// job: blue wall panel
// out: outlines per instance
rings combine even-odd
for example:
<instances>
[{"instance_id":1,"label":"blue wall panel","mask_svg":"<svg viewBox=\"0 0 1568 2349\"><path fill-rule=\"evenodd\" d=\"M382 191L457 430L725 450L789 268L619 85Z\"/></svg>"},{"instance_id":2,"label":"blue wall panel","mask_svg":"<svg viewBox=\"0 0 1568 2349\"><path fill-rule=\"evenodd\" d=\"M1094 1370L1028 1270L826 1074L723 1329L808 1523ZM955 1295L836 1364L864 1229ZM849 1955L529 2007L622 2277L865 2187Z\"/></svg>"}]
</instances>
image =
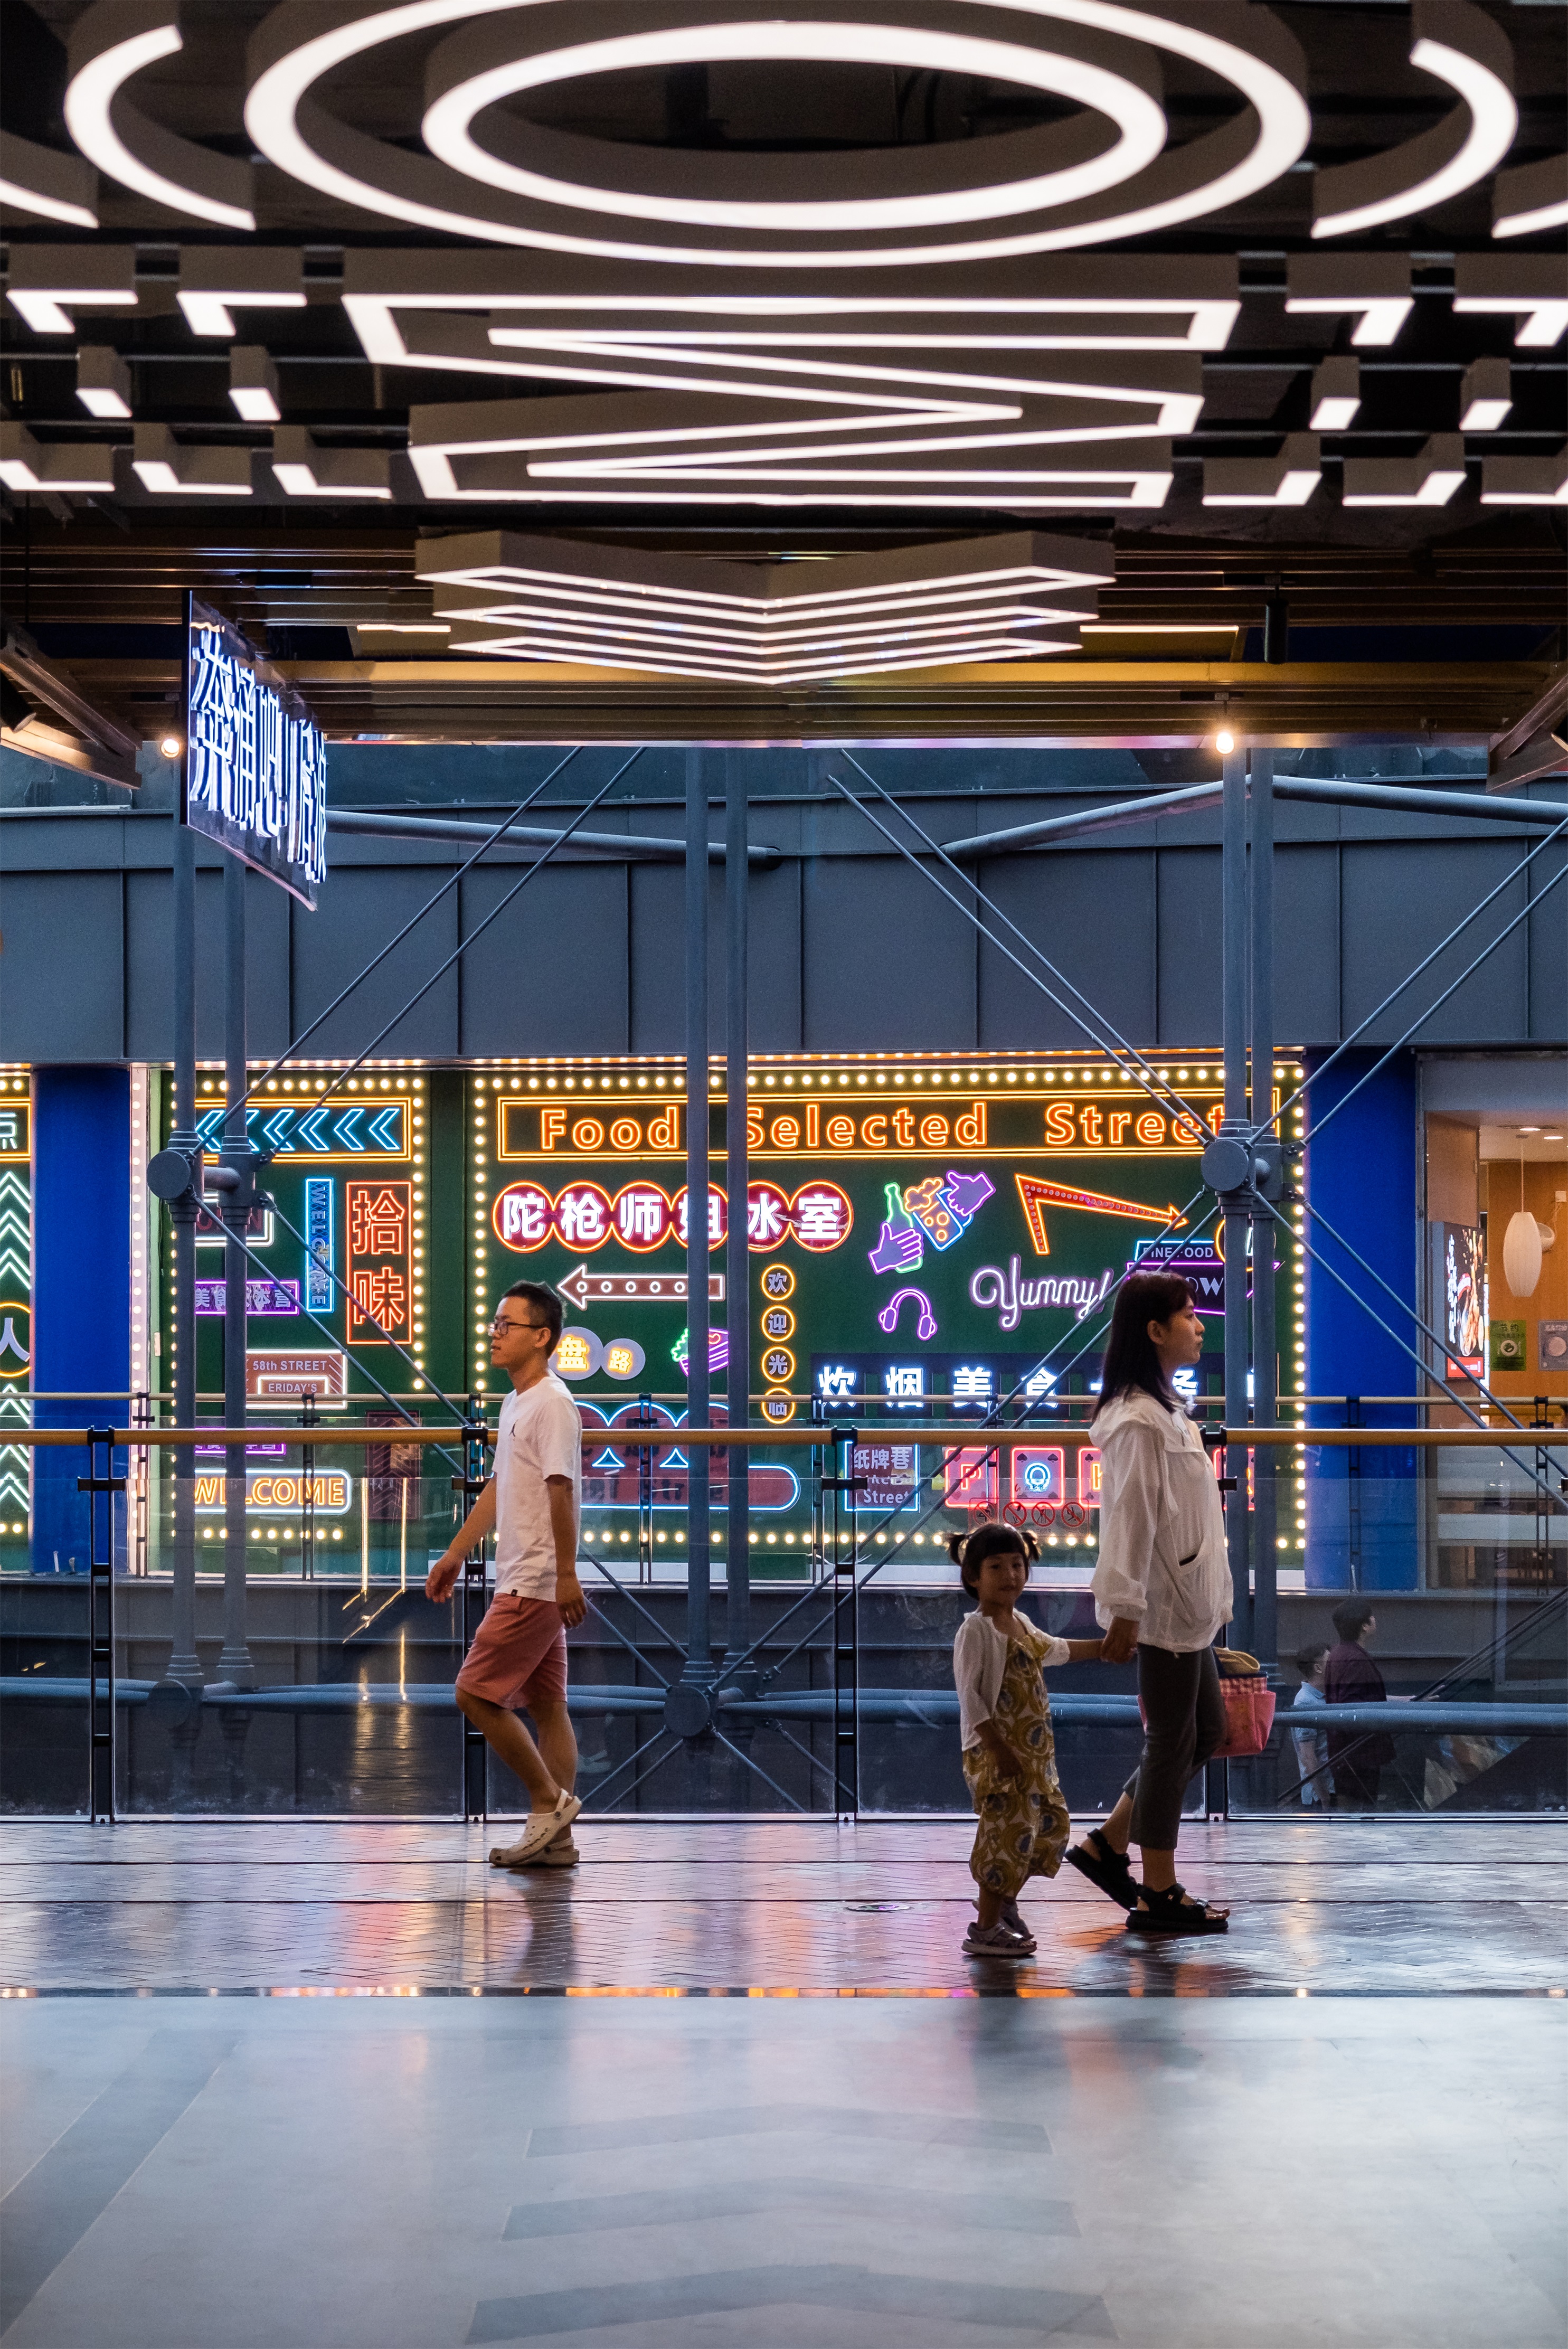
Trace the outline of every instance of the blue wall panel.
<instances>
[{"instance_id":1,"label":"blue wall panel","mask_svg":"<svg viewBox=\"0 0 1568 2349\"><path fill-rule=\"evenodd\" d=\"M129 1072L119 1068L40 1066L34 1069L34 1381L41 1392L98 1391L123 1398L129 1385L130 1250L128 1187L130 1100ZM88 1499L76 1491L77 1478L88 1471L85 1449L40 1447L36 1455L32 1553L36 1572L86 1571L88 1550ZM40 1427L124 1423L127 1402L38 1402L35 1416ZM116 1562L124 1556L124 1499L116 1498ZM116 1473L124 1473L124 1454L117 1457Z\"/></svg>"},{"instance_id":2,"label":"blue wall panel","mask_svg":"<svg viewBox=\"0 0 1568 2349\"><path fill-rule=\"evenodd\" d=\"M1376 1062L1376 1052L1353 1050L1309 1090L1309 1127L1323 1125L1322 1138L1308 1143L1305 1191L1315 1209L1355 1247L1409 1309L1418 1306L1418 1093L1414 1055L1400 1053L1331 1120L1329 1115ZM1393 1446L1364 1449L1357 1471L1345 1450L1308 1454L1307 1585L1320 1588L1412 1589L1418 1586L1420 1503L1415 1449ZM1311 1247L1370 1303L1387 1330L1322 1267L1307 1259L1307 1392L1318 1395L1413 1395L1422 1388L1419 1369L1404 1347L1422 1350L1410 1312L1374 1285L1310 1216L1305 1228ZM1367 1425L1412 1425L1409 1409L1367 1407ZM1339 1424L1339 1406L1314 1411L1314 1424Z\"/></svg>"}]
</instances>

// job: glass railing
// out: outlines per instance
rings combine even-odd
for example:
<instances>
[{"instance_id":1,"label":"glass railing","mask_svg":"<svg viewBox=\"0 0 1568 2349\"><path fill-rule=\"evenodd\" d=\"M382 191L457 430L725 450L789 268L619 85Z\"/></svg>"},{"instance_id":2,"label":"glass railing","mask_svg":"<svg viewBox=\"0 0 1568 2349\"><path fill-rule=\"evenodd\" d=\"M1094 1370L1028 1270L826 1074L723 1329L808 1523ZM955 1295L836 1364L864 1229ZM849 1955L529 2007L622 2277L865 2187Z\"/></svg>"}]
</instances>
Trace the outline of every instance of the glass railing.
<instances>
[{"instance_id":1,"label":"glass railing","mask_svg":"<svg viewBox=\"0 0 1568 2349\"><path fill-rule=\"evenodd\" d=\"M490 1588L482 1559L447 1603L425 1597L425 1573L451 1540L487 1455L460 1428L267 1425L245 1430L242 1564L231 1563L227 1450L216 1427L184 1437L105 1397L115 1440L88 1454L78 1430L27 1431L28 1500L0 1533L0 1806L19 1812L82 1814L93 1807L91 1717L99 1729L98 1806L130 1814L439 1816L521 1807L516 1781L466 1738L452 1684ZM919 1813L965 1808L950 1656L966 1600L946 1551L950 1536L991 1516L1026 1526L1039 1547L1025 1610L1052 1632L1091 1638L1100 1489L1092 1433L1069 1413L1021 1430L910 1421L848 1429L808 1422L708 1439L707 1578L693 1577L692 1434L650 1400L585 1434L582 1577L592 1608L568 1643L582 1792L591 1810ZM1215 1474L1233 1485L1253 1559L1233 1643L1268 1651L1278 1713L1264 1753L1212 1768L1189 1803L1254 1814L1553 1812L1568 1802L1568 1428L1519 1430L1305 1428L1214 1447ZM1086 1663L1050 1675L1058 1769L1074 1810L1103 1811L1135 1765L1140 1740L1133 1670ZM1354 1706L1302 1702L1346 1599L1372 1609L1355 1639L1385 1692ZM745 1453L749 1523L745 1574L729 1572L730 1483ZM78 1492L88 1472L119 1490Z\"/></svg>"}]
</instances>

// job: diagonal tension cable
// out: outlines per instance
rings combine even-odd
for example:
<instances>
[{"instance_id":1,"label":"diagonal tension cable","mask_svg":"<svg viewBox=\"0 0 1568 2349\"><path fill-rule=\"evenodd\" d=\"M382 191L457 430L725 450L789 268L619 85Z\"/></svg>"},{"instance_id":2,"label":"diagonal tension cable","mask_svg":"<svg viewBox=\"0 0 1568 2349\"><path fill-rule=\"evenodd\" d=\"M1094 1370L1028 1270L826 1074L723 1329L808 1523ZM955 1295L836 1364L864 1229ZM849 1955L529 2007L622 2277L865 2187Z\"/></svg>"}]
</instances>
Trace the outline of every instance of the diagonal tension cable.
<instances>
[{"instance_id":1,"label":"diagonal tension cable","mask_svg":"<svg viewBox=\"0 0 1568 2349\"><path fill-rule=\"evenodd\" d=\"M1416 1366L1423 1378L1434 1378L1428 1363L1322 1254L1266 1199L1264 1204L1279 1226L1294 1239L1297 1247L1346 1294ZM1457 1393L1444 1398L1463 1412L1475 1427L1498 1437L1498 1448L1548 1500L1553 1510L1564 1506L1533 1469L1509 1449L1507 1440L1486 1422L1465 1396ZM1390 1296L1400 1310L1414 1321L1418 1330L1444 1352L1444 1342L1431 1330L1413 1307L1401 1298L1326 1224L1331 1237ZM1480 1381L1476 1381L1490 1402L1505 1415L1520 1434L1528 1434L1503 1404L1497 1402ZM1325 1220L1309 1208L1318 1222Z\"/></svg>"},{"instance_id":2,"label":"diagonal tension cable","mask_svg":"<svg viewBox=\"0 0 1568 2349\"><path fill-rule=\"evenodd\" d=\"M833 1588L834 1577L825 1576L815 1579L770 1627L728 1666L732 1672L743 1668L757 1656L766 1639L774 1639L792 1618ZM1022 1373L1007 1394L993 1404L985 1418L976 1423L974 1433L977 1439L998 1424L999 1414L1008 1409L1024 1392L1028 1381L1050 1364L1052 1358L1075 1334L1070 1330L1041 1356L1031 1369ZM859 1589L902 1554L913 1534L925 1526L942 1505L932 1501L914 1526L901 1530L897 1542L885 1558L879 1560L856 1582ZM816 1625L767 1669L771 1680L810 1641ZM891 1509L883 1514L879 1523L866 1527L867 1537L874 1540L877 1532L885 1531L898 1512ZM1063 1376L1093 1345L1093 1336L1087 1337L1058 1374ZM941 1448L944 1470L968 1444L962 1443ZM1184 1224L1186 1215L1203 1195L1202 1188L1191 1196L1176 1220ZM1129 1268L1108 1294L1113 1298L1132 1272Z\"/></svg>"},{"instance_id":3,"label":"diagonal tension cable","mask_svg":"<svg viewBox=\"0 0 1568 2349\"><path fill-rule=\"evenodd\" d=\"M423 1365L363 1306L347 1282L330 1265L319 1267L355 1310L377 1330L380 1339L392 1347L416 1373L423 1387L428 1376ZM453 1413L460 1426L467 1423L468 1413L460 1408L456 1399L448 1395L432 1381L426 1390ZM276 1218L289 1235L297 1241L309 1256L309 1247L304 1237L268 1194L268 1201ZM326 1329L326 1324L302 1304L302 1309L318 1328ZM356 1367L375 1383L374 1375L362 1362L356 1361ZM247 1247L245 1252L249 1258L253 1253ZM269 1280L276 1277L268 1271ZM351 1352L345 1339L345 1349Z\"/></svg>"},{"instance_id":4,"label":"diagonal tension cable","mask_svg":"<svg viewBox=\"0 0 1568 2349\"><path fill-rule=\"evenodd\" d=\"M1449 933L1351 1032L1306 1077L1255 1132L1262 1133L1277 1124L1288 1110L1295 1104L1420 976L1451 946L1470 925L1522 876L1542 851L1560 840L1568 828L1567 820L1538 842L1515 866ZM1528 903L1524 909L1524 918L1541 903L1546 893ZM1485 952L1491 952L1516 925L1511 924Z\"/></svg>"},{"instance_id":5,"label":"diagonal tension cable","mask_svg":"<svg viewBox=\"0 0 1568 2349\"><path fill-rule=\"evenodd\" d=\"M342 1341L345 1351L349 1353L355 1366L370 1382L384 1400L394 1407L409 1425L417 1426L421 1423L408 1407L407 1400L399 1397L386 1388L366 1365L353 1356L346 1340ZM235 1239L246 1259L271 1284L275 1284L276 1276L237 1233L231 1236ZM363 1315L379 1333L382 1339L396 1349L423 1378L421 1368L391 1336L373 1315L366 1312ZM300 1310L310 1322L333 1340L335 1346L340 1342L325 1319L302 1302ZM454 1470L461 1466L457 1459L440 1444L432 1447ZM434 1388L437 1398L449 1408L456 1409L451 1400ZM292 1233L293 1228L276 1209L274 1205L274 1211Z\"/></svg>"},{"instance_id":6,"label":"diagonal tension cable","mask_svg":"<svg viewBox=\"0 0 1568 2349\"><path fill-rule=\"evenodd\" d=\"M404 1018L412 1008L511 904L582 821L599 802L641 753L642 746L638 746L601 788L600 792L580 810L570 826L536 858L508 894L459 945L442 965L430 975L356 1058L341 1071L321 1096L323 1103L354 1070L361 1066L374 1048ZM423 1381L426 1375L424 1369L402 1345L386 1330L377 1319L362 1309L350 1288L331 1267L323 1267L333 1284L378 1331L381 1337L397 1351ZM281 1224L309 1252L304 1237L272 1200L273 1211ZM462 1423L467 1417L454 1401L433 1383L430 1390ZM314 1314L307 1315L319 1327L325 1327ZM385 1392L367 1370L365 1374Z\"/></svg>"},{"instance_id":7,"label":"diagonal tension cable","mask_svg":"<svg viewBox=\"0 0 1568 2349\"><path fill-rule=\"evenodd\" d=\"M1202 1126L1203 1123L1192 1107L1153 1069L1140 1051L1127 1040L1098 1008L995 904L980 886L922 826L903 804L893 798L847 749L841 752L885 802L975 898L980 905L1003 925L1104 1029L1104 1036L1047 988L1041 988L1123 1071L1132 1077L1151 1098L1161 1102L1169 1113L1178 1113ZM876 822L868 810L837 777L828 777L870 821ZM987 936L975 915L949 898ZM919 870L923 870L907 849L893 842ZM990 942L1000 947L1000 941L991 938Z\"/></svg>"},{"instance_id":8,"label":"diagonal tension cable","mask_svg":"<svg viewBox=\"0 0 1568 2349\"><path fill-rule=\"evenodd\" d=\"M1535 897L1530 900L1422 1013L1415 1019L1362 1077L1317 1120L1303 1140L1302 1148L1311 1142L1426 1024L1506 939L1543 904L1550 892L1568 875L1568 863L1547 881Z\"/></svg>"},{"instance_id":9,"label":"diagonal tension cable","mask_svg":"<svg viewBox=\"0 0 1568 2349\"><path fill-rule=\"evenodd\" d=\"M441 901L471 870L532 804L578 753L583 745L574 745L518 806L513 808L461 866L432 895L402 928L380 948L337 996L289 1041L283 1053L264 1069L234 1106L236 1110L245 1107L267 1081L286 1066L298 1050Z\"/></svg>"},{"instance_id":10,"label":"diagonal tension cable","mask_svg":"<svg viewBox=\"0 0 1568 2349\"><path fill-rule=\"evenodd\" d=\"M318 1099L318 1108L359 1068L385 1038L506 909L593 811L646 747L638 744L592 798L574 814L570 823L542 851L507 894L386 1023L357 1057L334 1076Z\"/></svg>"},{"instance_id":11,"label":"diagonal tension cable","mask_svg":"<svg viewBox=\"0 0 1568 2349\"><path fill-rule=\"evenodd\" d=\"M1303 1198L1305 1209L1351 1260L1414 1320L1417 1327L1434 1347L1446 1355L1448 1347L1439 1334L1344 1237L1318 1210ZM1491 1408L1501 1413L1511 1426L1522 1433L1528 1433L1525 1423L1517 1417L1506 1401L1496 1395L1482 1378L1475 1377L1470 1381Z\"/></svg>"}]
</instances>

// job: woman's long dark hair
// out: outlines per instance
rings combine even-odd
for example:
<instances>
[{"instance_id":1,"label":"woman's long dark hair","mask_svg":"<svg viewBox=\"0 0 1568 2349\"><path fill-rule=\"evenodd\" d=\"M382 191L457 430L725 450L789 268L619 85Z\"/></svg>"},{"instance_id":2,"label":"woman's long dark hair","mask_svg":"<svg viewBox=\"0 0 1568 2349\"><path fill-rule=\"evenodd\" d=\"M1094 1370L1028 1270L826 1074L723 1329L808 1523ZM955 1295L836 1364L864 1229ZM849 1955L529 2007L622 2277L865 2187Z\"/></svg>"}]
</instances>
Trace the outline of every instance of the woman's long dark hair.
<instances>
[{"instance_id":1,"label":"woman's long dark hair","mask_svg":"<svg viewBox=\"0 0 1568 2349\"><path fill-rule=\"evenodd\" d=\"M1143 1273L1127 1278L1117 1297L1105 1350L1101 1391L1094 1415L1096 1419L1115 1398L1134 1390L1144 1392L1167 1407L1174 1407L1178 1400L1164 1372L1147 1330L1150 1320L1163 1324L1194 1300L1187 1280L1171 1273Z\"/></svg>"}]
</instances>

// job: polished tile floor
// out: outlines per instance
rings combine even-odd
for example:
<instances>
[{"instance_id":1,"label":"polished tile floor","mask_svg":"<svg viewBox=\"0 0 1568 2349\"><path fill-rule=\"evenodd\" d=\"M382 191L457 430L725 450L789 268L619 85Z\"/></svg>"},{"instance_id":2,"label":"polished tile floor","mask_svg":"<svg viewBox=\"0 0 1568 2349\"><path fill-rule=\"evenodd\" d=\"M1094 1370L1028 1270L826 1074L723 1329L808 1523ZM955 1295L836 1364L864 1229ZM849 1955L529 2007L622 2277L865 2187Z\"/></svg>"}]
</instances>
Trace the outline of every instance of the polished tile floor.
<instances>
[{"instance_id":1,"label":"polished tile floor","mask_svg":"<svg viewBox=\"0 0 1568 2349\"><path fill-rule=\"evenodd\" d=\"M0 1857L7 1999L0 2007L0 2331L7 2349L377 2349L514 2342L611 2349L1010 2349L1061 2338L1164 2349L1560 2349L1568 2323L1563 1835L1551 1826L1231 1825L1183 1836L1187 1879L1237 1904L1228 1940L1150 1951L1130 1948L1114 1912L1072 1877L1029 1899L1040 1955L1028 1969L975 1968L957 1952L968 1899L964 1822L595 1822L575 1876L514 1879L484 1869L484 1837L455 1826L10 1826Z\"/></svg>"},{"instance_id":2,"label":"polished tile floor","mask_svg":"<svg viewBox=\"0 0 1568 2349\"><path fill-rule=\"evenodd\" d=\"M306 1987L459 1989L952 1990L1011 1983L1084 1993L1550 1991L1568 1985L1565 1835L1557 1826L1340 1821L1184 1826L1180 1865L1195 1891L1233 1904L1234 1928L1225 1939L1149 1949L1125 1936L1119 1913L1070 1869L1025 1897L1039 1955L991 1984L959 1947L971 1912L970 1822L946 1816L918 1821L594 1820L578 1827L583 1864L573 1872L499 1873L485 1863L489 1845L517 1831L435 1824L8 1824L0 1855L0 1982L31 1989L272 1989Z\"/></svg>"}]
</instances>

